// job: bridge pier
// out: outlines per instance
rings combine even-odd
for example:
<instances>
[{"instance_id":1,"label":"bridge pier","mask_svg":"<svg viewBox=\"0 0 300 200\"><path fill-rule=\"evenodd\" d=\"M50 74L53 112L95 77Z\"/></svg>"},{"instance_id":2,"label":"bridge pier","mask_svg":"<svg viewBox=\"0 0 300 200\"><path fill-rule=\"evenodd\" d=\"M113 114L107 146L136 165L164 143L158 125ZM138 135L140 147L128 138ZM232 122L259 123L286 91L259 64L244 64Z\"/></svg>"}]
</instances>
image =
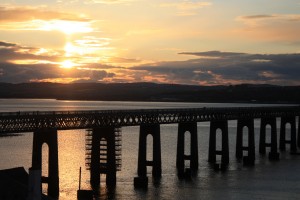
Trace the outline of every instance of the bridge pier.
<instances>
[{"instance_id":1,"label":"bridge pier","mask_svg":"<svg viewBox=\"0 0 300 200\"><path fill-rule=\"evenodd\" d=\"M141 125L140 126L139 145L138 160L138 176L141 177L146 177L147 171L147 166L152 166L152 173L153 177L157 177L157 178L161 177L161 152L160 131L160 125L158 124L143 124ZM153 139L153 161L147 161L147 156L146 158L147 152L147 137L149 134L152 135Z\"/></svg>"},{"instance_id":2,"label":"bridge pier","mask_svg":"<svg viewBox=\"0 0 300 200\"><path fill-rule=\"evenodd\" d=\"M277 150L277 132L276 121L276 117L270 117L268 118L261 118L260 136L259 149L259 153L261 154L265 154L266 152L266 147L271 147L271 151L269 153L269 159L274 160L278 160L279 158L279 154ZM271 126L271 143L266 143L266 126L269 125Z\"/></svg>"},{"instance_id":3,"label":"bridge pier","mask_svg":"<svg viewBox=\"0 0 300 200\"><path fill-rule=\"evenodd\" d=\"M247 151L248 153L248 155L247 160L252 163L254 163L255 157L255 147L254 128L254 119L249 119L245 120L238 120L237 125L237 131L236 150L236 158L238 159L242 159L243 157L243 151ZM248 128L248 146L243 146L243 128L246 127Z\"/></svg>"},{"instance_id":4,"label":"bridge pier","mask_svg":"<svg viewBox=\"0 0 300 200\"><path fill-rule=\"evenodd\" d=\"M179 123L178 128L177 152L176 162L176 166L178 171L178 176L183 176L185 168L185 160L190 160L190 169L195 171L198 170L198 149L197 128L197 122L192 122L188 123ZM185 133L188 131L190 134L190 155L186 155L184 154L185 146Z\"/></svg>"},{"instance_id":5,"label":"bridge pier","mask_svg":"<svg viewBox=\"0 0 300 200\"><path fill-rule=\"evenodd\" d=\"M90 181L92 186L98 186L100 183L100 174L106 174L106 182L107 186L116 186L116 164L115 141L115 127L96 127L98 128L93 128L92 133L92 146L91 153L90 176Z\"/></svg>"},{"instance_id":6,"label":"bridge pier","mask_svg":"<svg viewBox=\"0 0 300 200\"><path fill-rule=\"evenodd\" d=\"M300 149L300 114L298 117L298 131L297 144Z\"/></svg>"},{"instance_id":7,"label":"bridge pier","mask_svg":"<svg viewBox=\"0 0 300 200\"><path fill-rule=\"evenodd\" d=\"M32 168L35 169L42 169L42 146L45 142L48 146L49 152L48 154L49 156L48 165L48 177L42 177L42 182L44 183L48 183L48 195L53 198L57 198L59 195L59 181L58 160L58 148L57 135L57 131L58 130L49 128L50 129L41 129L34 131L33 136L32 162Z\"/></svg>"},{"instance_id":8,"label":"bridge pier","mask_svg":"<svg viewBox=\"0 0 300 200\"><path fill-rule=\"evenodd\" d=\"M210 124L210 128L209 147L209 156L208 161L211 163L215 163L216 161L216 155L221 155L221 162L223 165L227 165L229 162L229 151L228 132L228 121L226 120L222 120L224 121L211 121ZM218 129L220 129L222 132L222 149L220 150L216 150L216 134Z\"/></svg>"},{"instance_id":9,"label":"bridge pier","mask_svg":"<svg viewBox=\"0 0 300 200\"><path fill-rule=\"evenodd\" d=\"M296 118L294 117L282 117L281 119L280 136L280 150L285 151L286 149L286 144L290 144L290 151L292 152L296 152L297 150L296 132ZM290 140L286 140L286 124L288 124L288 122L291 126L291 133Z\"/></svg>"}]
</instances>

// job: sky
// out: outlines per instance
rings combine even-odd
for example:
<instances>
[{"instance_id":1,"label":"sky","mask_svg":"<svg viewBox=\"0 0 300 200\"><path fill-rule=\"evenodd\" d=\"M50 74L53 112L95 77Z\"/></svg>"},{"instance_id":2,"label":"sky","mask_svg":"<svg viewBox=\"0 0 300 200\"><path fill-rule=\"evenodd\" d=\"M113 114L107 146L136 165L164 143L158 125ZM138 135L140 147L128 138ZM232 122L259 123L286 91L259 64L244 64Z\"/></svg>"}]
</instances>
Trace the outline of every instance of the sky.
<instances>
[{"instance_id":1,"label":"sky","mask_svg":"<svg viewBox=\"0 0 300 200\"><path fill-rule=\"evenodd\" d=\"M85 82L117 83L128 82L149 82L175 84L204 85L261 84L292 85L300 85L300 0L172 0L25 0L1 0L0 5L0 82L16 83L31 82L51 82L62 83Z\"/></svg>"}]
</instances>

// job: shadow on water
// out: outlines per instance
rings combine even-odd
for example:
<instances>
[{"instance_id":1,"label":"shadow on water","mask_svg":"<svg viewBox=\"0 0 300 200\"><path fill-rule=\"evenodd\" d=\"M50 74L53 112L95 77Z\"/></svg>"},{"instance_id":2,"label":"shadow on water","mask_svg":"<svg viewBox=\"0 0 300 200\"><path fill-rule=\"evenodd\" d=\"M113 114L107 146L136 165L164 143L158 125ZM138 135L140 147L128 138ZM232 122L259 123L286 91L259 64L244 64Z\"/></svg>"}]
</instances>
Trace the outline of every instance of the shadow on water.
<instances>
[{"instance_id":1,"label":"shadow on water","mask_svg":"<svg viewBox=\"0 0 300 200\"><path fill-rule=\"evenodd\" d=\"M154 187L156 188L160 187L161 183L161 177L153 177L153 179L152 179Z\"/></svg>"},{"instance_id":2,"label":"shadow on water","mask_svg":"<svg viewBox=\"0 0 300 200\"><path fill-rule=\"evenodd\" d=\"M116 188L115 186L111 186L101 185L97 187L95 185L93 188L93 192L94 198L95 200L110 199L116 199Z\"/></svg>"},{"instance_id":3,"label":"shadow on water","mask_svg":"<svg viewBox=\"0 0 300 200\"><path fill-rule=\"evenodd\" d=\"M11 133L2 133L1 135L0 133L0 138L5 137L12 137L23 136L23 134Z\"/></svg>"}]
</instances>

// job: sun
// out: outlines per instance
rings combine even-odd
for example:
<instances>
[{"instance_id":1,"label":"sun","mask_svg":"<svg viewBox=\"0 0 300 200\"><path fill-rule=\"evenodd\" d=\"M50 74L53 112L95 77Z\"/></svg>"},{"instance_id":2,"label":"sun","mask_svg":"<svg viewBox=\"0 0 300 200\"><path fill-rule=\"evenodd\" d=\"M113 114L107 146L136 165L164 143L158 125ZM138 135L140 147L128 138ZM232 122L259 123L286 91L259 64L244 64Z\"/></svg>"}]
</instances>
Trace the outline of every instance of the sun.
<instances>
[{"instance_id":1,"label":"sun","mask_svg":"<svg viewBox=\"0 0 300 200\"><path fill-rule=\"evenodd\" d=\"M61 63L61 68L70 69L74 67L75 65L76 67L76 64L69 60L66 60Z\"/></svg>"}]
</instances>

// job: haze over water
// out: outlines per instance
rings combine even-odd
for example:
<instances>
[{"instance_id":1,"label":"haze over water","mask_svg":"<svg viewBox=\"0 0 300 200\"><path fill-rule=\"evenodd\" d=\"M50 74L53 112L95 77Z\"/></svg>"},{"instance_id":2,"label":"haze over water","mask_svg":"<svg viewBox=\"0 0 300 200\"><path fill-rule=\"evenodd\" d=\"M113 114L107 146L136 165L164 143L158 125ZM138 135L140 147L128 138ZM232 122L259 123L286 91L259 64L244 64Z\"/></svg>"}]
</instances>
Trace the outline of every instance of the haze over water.
<instances>
[{"instance_id":1,"label":"haze over water","mask_svg":"<svg viewBox=\"0 0 300 200\"><path fill-rule=\"evenodd\" d=\"M235 158L236 121L229 121L230 166L226 172L217 172L211 169L207 161L208 157L208 144L209 122L198 123L198 138L199 168L198 175L189 180L179 180L176 173L177 124L161 125L162 171L162 178L154 181L151 176L151 169L148 168L149 185L147 190L134 190L133 179L137 174L137 165L138 147L139 127L122 127L122 166L121 171L117 173L117 183L115 191L107 191L105 185L105 179L101 177L100 195L99 199L181 199L276 199L300 199L300 157L288 155L289 146L286 153L281 152L280 161L270 162L267 157L258 155L259 120L255 120L256 159L254 167L243 167L242 163L237 162ZM255 106L250 104L220 104L198 103L172 103L150 102L111 102L43 100L31 99L0 99L0 112L70 110L96 110L119 109L138 109L171 108L219 107L246 106ZM79 167L82 167L82 189L90 189L89 182L89 171L85 170L85 130L58 131L59 157L60 200L76 199L76 191L78 187L78 181ZM31 164L32 133L25 133L17 137L0 137L0 169L23 166L27 171ZM151 137L148 137L148 160L151 160ZM47 166L46 151L43 153L43 165ZM43 174L47 175L47 170L43 167Z\"/></svg>"}]
</instances>

